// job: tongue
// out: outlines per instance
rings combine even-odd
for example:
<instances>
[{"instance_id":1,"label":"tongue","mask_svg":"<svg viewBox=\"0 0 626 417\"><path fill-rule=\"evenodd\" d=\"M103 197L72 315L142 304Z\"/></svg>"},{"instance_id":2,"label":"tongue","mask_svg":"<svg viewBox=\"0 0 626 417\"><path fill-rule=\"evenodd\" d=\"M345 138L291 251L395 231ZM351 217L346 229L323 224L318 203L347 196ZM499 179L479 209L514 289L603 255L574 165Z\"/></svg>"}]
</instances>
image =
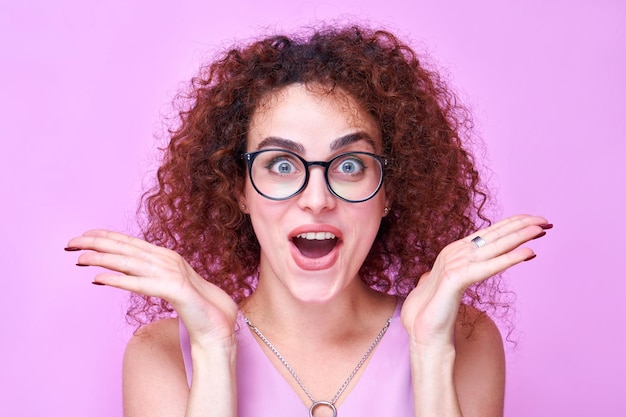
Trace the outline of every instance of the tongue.
<instances>
[{"instance_id":1,"label":"tongue","mask_svg":"<svg viewBox=\"0 0 626 417\"><path fill-rule=\"evenodd\" d=\"M328 254L334 247L336 243L336 239L316 240L310 240L299 238L295 238L294 243L299 250L305 257L312 258L317 258L322 257Z\"/></svg>"}]
</instances>

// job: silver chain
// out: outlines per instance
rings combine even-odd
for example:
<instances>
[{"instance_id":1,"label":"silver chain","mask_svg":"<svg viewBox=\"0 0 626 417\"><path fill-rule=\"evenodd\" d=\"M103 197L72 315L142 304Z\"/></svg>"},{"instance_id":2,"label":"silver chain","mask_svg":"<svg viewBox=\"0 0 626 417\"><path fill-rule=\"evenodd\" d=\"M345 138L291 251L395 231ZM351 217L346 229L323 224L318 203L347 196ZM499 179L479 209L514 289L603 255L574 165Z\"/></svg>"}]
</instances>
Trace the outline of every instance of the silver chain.
<instances>
[{"instance_id":1,"label":"silver chain","mask_svg":"<svg viewBox=\"0 0 626 417\"><path fill-rule=\"evenodd\" d=\"M322 401L316 401L310 392L302 382L296 372L280 353L263 334L257 327L253 325L249 319L244 317L244 320L251 329L270 349L290 373L314 405L320 403L326 403ZM333 406L345 390L351 381L365 362L386 332L391 322L391 318L389 318L384 326L373 342L358 363L329 403Z\"/></svg>"}]
</instances>

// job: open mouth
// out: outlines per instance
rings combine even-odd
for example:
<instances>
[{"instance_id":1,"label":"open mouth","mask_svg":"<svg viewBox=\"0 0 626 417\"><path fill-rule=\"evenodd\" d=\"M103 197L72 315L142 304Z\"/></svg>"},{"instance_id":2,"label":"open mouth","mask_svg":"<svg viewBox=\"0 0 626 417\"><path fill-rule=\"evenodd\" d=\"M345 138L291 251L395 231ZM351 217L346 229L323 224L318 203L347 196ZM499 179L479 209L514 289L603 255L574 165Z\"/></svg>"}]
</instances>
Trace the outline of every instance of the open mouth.
<instances>
[{"instance_id":1,"label":"open mouth","mask_svg":"<svg viewBox=\"0 0 626 417\"><path fill-rule=\"evenodd\" d=\"M294 244L303 256L309 258L320 258L330 253L338 242L338 240L334 234L329 232L308 232L306 233L301 233L294 237L292 240Z\"/></svg>"}]
</instances>

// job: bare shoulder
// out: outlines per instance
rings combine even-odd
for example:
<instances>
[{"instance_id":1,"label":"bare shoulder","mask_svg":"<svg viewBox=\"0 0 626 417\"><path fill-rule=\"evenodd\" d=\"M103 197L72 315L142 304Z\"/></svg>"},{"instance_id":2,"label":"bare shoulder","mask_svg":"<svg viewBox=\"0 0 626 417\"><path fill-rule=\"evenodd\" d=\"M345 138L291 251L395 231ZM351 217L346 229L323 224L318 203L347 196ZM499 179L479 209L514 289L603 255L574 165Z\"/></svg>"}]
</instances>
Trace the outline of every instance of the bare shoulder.
<instances>
[{"instance_id":1,"label":"bare shoulder","mask_svg":"<svg viewBox=\"0 0 626 417\"><path fill-rule=\"evenodd\" d=\"M137 330L128 343L126 351L125 359L133 360L136 353L141 353L141 356L148 355L157 355L164 359L169 356L171 360L179 355L182 362L182 354L180 349L178 319L164 319L149 324Z\"/></svg>"},{"instance_id":2,"label":"bare shoulder","mask_svg":"<svg viewBox=\"0 0 626 417\"><path fill-rule=\"evenodd\" d=\"M138 330L132 337L128 343L124 357L123 374L124 416L129 417L142 415L163 416L171 416L184 415L188 394L188 389L182 353L180 348L178 323L178 319L164 319L145 326Z\"/></svg>"},{"instance_id":3,"label":"bare shoulder","mask_svg":"<svg viewBox=\"0 0 626 417\"><path fill-rule=\"evenodd\" d=\"M495 323L485 314L470 306L462 306L456 328L455 344L456 350L456 358L454 372L455 383L459 400L464 416L481 416L485 417L502 416L503 412L505 373L505 361L503 344L501 335Z\"/></svg>"},{"instance_id":4,"label":"bare shoulder","mask_svg":"<svg viewBox=\"0 0 626 417\"><path fill-rule=\"evenodd\" d=\"M502 338L499 329L490 317L485 313L471 306L465 305L461 305L456 325L455 337L455 341L457 348L463 348L466 346L470 347L474 344L492 344L502 347Z\"/></svg>"}]
</instances>

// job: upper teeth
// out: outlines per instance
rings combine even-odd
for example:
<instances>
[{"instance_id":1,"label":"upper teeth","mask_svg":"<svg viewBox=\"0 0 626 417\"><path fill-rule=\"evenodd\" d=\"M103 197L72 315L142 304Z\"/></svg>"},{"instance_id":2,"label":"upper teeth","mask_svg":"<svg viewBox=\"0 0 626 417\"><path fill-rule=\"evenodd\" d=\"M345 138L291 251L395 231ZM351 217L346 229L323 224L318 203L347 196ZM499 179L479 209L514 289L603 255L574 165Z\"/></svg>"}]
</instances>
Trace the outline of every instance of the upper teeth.
<instances>
[{"instance_id":1,"label":"upper teeth","mask_svg":"<svg viewBox=\"0 0 626 417\"><path fill-rule=\"evenodd\" d=\"M301 238L309 240L318 240L335 239L336 237L335 235L329 232L309 232L307 233L302 233L297 235L298 238Z\"/></svg>"}]
</instances>

